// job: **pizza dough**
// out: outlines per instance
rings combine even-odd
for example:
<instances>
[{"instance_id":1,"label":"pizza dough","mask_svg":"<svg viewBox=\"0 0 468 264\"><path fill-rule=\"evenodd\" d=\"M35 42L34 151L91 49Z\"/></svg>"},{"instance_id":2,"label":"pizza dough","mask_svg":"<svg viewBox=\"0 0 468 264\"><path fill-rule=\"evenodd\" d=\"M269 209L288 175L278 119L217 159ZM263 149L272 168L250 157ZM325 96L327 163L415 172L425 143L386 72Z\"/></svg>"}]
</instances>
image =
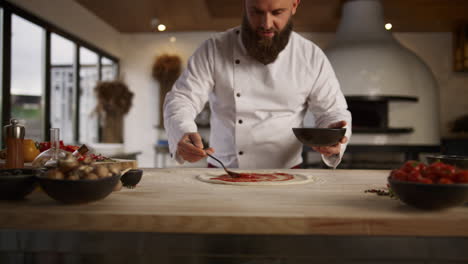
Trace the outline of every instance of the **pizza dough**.
<instances>
[{"instance_id":1,"label":"pizza dough","mask_svg":"<svg viewBox=\"0 0 468 264\"><path fill-rule=\"evenodd\" d=\"M274 172L266 172L252 171L247 173L260 174L273 174L277 179L272 181L271 178L266 178L263 180L257 177L257 181L252 182L248 181L229 181L221 180L219 176L226 175L226 173L207 173L195 176L197 179L204 182L218 184L225 184L234 185L249 186L282 185L303 184L313 181L312 177L304 175L298 174L293 173L289 174Z\"/></svg>"}]
</instances>

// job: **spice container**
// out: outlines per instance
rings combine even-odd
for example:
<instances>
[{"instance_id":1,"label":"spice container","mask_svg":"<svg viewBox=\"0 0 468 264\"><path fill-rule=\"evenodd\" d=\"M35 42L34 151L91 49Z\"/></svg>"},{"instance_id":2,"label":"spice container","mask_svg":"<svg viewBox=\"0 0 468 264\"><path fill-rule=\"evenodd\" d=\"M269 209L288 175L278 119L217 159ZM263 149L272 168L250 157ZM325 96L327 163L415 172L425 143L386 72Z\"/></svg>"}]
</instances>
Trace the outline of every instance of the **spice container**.
<instances>
[{"instance_id":1,"label":"spice container","mask_svg":"<svg viewBox=\"0 0 468 264\"><path fill-rule=\"evenodd\" d=\"M6 159L5 168L9 169L14 168L24 168L24 158L23 141L25 134L25 130L24 126L20 125L17 119L11 119L9 125L4 126L4 134L6 145Z\"/></svg>"}]
</instances>

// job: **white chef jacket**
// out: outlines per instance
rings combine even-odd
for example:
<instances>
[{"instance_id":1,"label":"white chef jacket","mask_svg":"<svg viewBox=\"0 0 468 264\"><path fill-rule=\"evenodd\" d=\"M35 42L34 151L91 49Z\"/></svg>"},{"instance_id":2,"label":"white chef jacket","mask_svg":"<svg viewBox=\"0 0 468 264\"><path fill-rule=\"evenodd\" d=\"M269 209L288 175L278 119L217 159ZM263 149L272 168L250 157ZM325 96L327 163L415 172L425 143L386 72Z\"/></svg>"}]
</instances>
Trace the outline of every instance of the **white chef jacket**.
<instances>
[{"instance_id":1,"label":"white chef jacket","mask_svg":"<svg viewBox=\"0 0 468 264\"><path fill-rule=\"evenodd\" d=\"M209 99L211 111L210 123L211 127L209 144L215 149L214 156L221 160L227 167L251 169L264 168L291 168L301 163L303 146L293 134L292 127L302 127L305 113L308 109L313 113L317 127L325 127L334 122L346 120L348 124L347 137L351 137L351 115L333 70L323 51L312 42L293 32L287 45L272 64L265 65L250 57L242 45L240 26L216 35L202 44L190 58L186 69L166 96L164 106L164 122L168 138L170 153L182 164L182 159L176 155L177 145L185 133L198 131L194 120ZM341 148L341 154L330 157L321 156L328 166L335 167L341 160L346 144ZM209 158L207 162L218 164Z\"/></svg>"}]
</instances>

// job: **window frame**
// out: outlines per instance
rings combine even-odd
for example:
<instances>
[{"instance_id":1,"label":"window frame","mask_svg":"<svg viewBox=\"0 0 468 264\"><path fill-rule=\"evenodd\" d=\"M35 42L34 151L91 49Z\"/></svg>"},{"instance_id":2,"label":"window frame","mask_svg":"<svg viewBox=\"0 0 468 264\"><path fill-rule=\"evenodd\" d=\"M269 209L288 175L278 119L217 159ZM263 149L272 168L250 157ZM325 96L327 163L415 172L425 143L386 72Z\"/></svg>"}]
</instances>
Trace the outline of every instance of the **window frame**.
<instances>
[{"instance_id":1,"label":"window frame","mask_svg":"<svg viewBox=\"0 0 468 264\"><path fill-rule=\"evenodd\" d=\"M45 30L45 46L43 51L44 59L44 85L44 117L43 115L44 140L50 140L49 136L51 107L50 103L51 87L51 34L53 33L71 41L75 44L74 78L75 96L76 100L75 105L74 128L75 128L74 138L75 142L79 142L79 125L80 85L80 78L79 74L80 70L80 48L83 47L98 54L98 81L102 80L102 66L101 61L103 57L112 61L116 66L116 75L119 76L120 72L120 59L117 57L63 29L13 4L6 1L0 1L0 6L3 10L2 37L3 56L1 61L2 65L2 97L1 95L2 105L1 114L2 126L8 123L11 117L11 50L12 16L13 14L39 26ZM3 140L0 140L0 145L3 146Z\"/></svg>"}]
</instances>

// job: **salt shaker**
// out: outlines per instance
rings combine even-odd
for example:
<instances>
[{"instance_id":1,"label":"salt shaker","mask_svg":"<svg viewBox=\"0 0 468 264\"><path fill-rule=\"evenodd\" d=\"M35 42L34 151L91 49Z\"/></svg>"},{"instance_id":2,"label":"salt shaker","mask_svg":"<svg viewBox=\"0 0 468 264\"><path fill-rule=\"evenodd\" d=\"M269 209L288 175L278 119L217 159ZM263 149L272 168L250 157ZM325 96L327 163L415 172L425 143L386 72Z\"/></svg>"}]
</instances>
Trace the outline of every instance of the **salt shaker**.
<instances>
[{"instance_id":1,"label":"salt shaker","mask_svg":"<svg viewBox=\"0 0 468 264\"><path fill-rule=\"evenodd\" d=\"M7 152L5 168L24 168L24 157L23 142L25 134L25 130L24 126L20 125L17 119L11 119L9 125L4 126L4 135L6 143L6 152Z\"/></svg>"}]
</instances>

